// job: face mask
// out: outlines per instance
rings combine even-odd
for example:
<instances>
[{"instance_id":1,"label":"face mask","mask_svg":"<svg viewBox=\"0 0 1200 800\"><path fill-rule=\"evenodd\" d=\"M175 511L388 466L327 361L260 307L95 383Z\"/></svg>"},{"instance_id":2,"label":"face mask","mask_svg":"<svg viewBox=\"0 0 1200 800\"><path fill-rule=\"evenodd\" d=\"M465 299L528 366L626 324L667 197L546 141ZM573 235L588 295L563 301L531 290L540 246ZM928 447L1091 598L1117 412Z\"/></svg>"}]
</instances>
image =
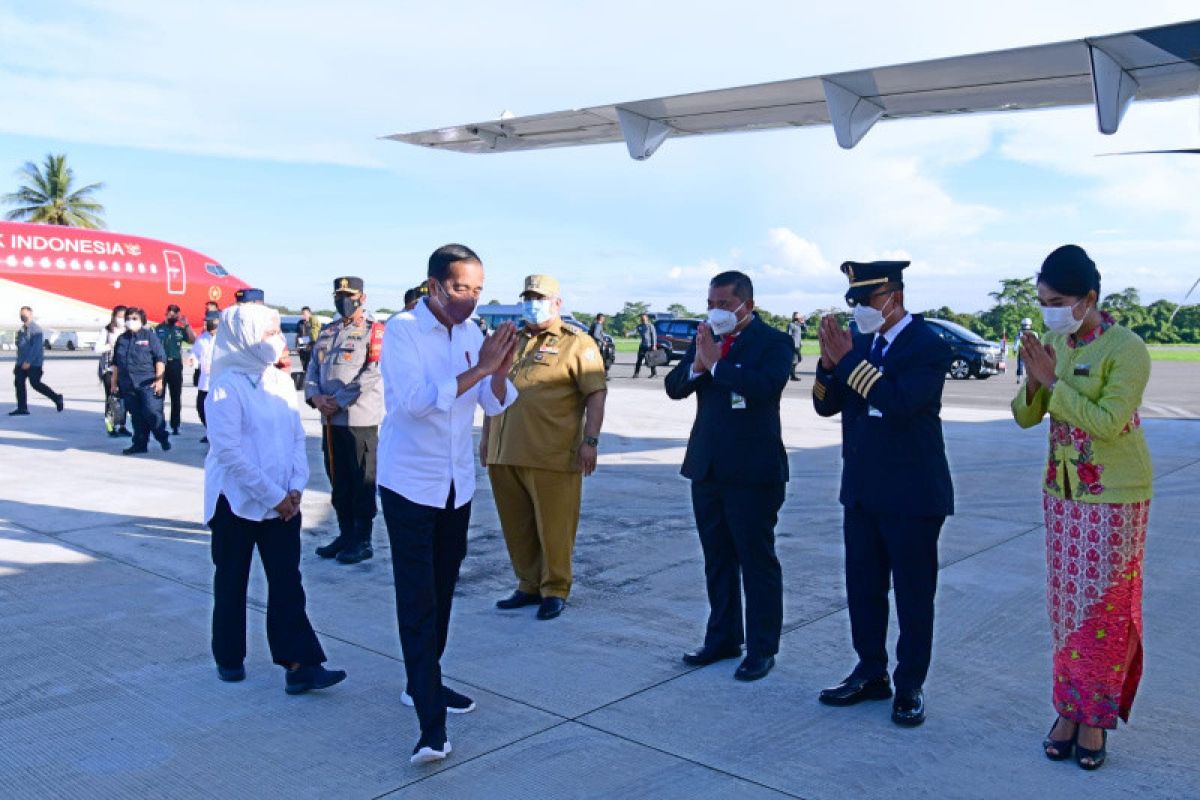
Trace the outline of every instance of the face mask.
<instances>
[{"instance_id":1,"label":"face mask","mask_svg":"<svg viewBox=\"0 0 1200 800\"><path fill-rule=\"evenodd\" d=\"M865 303L861 303L853 308L853 316L855 323L861 333L868 334L874 333L882 327L886 320L886 313L882 310L876 309ZM885 310L889 304L885 303Z\"/></svg>"},{"instance_id":2,"label":"face mask","mask_svg":"<svg viewBox=\"0 0 1200 800\"><path fill-rule=\"evenodd\" d=\"M121 319L113 319L113 325L115 329L120 330L124 329L126 326L126 322L123 318Z\"/></svg>"},{"instance_id":3,"label":"face mask","mask_svg":"<svg viewBox=\"0 0 1200 800\"><path fill-rule=\"evenodd\" d=\"M218 324L215 320L211 322L206 322L205 327L209 333L213 333L217 330Z\"/></svg>"},{"instance_id":4,"label":"face mask","mask_svg":"<svg viewBox=\"0 0 1200 800\"><path fill-rule=\"evenodd\" d=\"M522 303L522 311L524 320L530 324L538 325L543 324L550 320L553 316L552 301L544 298L533 300L524 300Z\"/></svg>"},{"instance_id":5,"label":"face mask","mask_svg":"<svg viewBox=\"0 0 1200 800\"><path fill-rule=\"evenodd\" d=\"M140 319L136 318L126 319L125 327L132 332L138 332L142 327L142 323Z\"/></svg>"},{"instance_id":6,"label":"face mask","mask_svg":"<svg viewBox=\"0 0 1200 800\"><path fill-rule=\"evenodd\" d=\"M1044 323L1049 330L1060 335L1069 335L1075 333L1081 326L1083 320L1074 318L1074 310L1081 300L1069 307L1041 307Z\"/></svg>"},{"instance_id":7,"label":"face mask","mask_svg":"<svg viewBox=\"0 0 1200 800\"><path fill-rule=\"evenodd\" d=\"M361 305L361 301L357 298L343 295L340 295L335 298L335 306L339 314L344 318L349 318L353 316Z\"/></svg>"},{"instance_id":8,"label":"face mask","mask_svg":"<svg viewBox=\"0 0 1200 800\"><path fill-rule=\"evenodd\" d=\"M265 366L270 366L275 364L281 360L286 347L286 341L282 334L276 334L257 344L253 347L253 351L263 362Z\"/></svg>"},{"instance_id":9,"label":"face mask","mask_svg":"<svg viewBox=\"0 0 1200 800\"><path fill-rule=\"evenodd\" d=\"M177 315L173 313L166 315L166 322L169 324L174 324L177 319Z\"/></svg>"},{"instance_id":10,"label":"face mask","mask_svg":"<svg viewBox=\"0 0 1200 800\"><path fill-rule=\"evenodd\" d=\"M710 309L707 316L708 323L714 334L718 336L725 336L732 332L736 327L739 321L736 313L744 307L745 301L733 311L718 308Z\"/></svg>"},{"instance_id":11,"label":"face mask","mask_svg":"<svg viewBox=\"0 0 1200 800\"><path fill-rule=\"evenodd\" d=\"M440 295L438 302L453 323L459 324L470 318L476 307L477 303L475 299L453 299L441 283L437 284Z\"/></svg>"},{"instance_id":12,"label":"face mask","mask_svg":"<svg viewBox=\"0 0 1200 800\"><path fill-rule=\"evenodd\" d=\"M24 324L28 324L30 320L30 317L26 315L21 315L20 318L22 323Z\"/></svg>"}]
</instances>

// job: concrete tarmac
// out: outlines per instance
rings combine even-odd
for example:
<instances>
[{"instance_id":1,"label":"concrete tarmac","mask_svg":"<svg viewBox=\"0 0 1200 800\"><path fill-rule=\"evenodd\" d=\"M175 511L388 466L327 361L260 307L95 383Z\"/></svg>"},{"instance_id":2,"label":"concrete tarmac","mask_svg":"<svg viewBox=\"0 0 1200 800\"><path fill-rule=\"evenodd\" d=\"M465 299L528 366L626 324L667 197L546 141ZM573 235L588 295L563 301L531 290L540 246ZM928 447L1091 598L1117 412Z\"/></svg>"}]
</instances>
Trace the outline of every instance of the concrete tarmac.
<instances>
[{"instance_id":1,"label":"concrete tarmac","mask_svg":"<svg viewBox=\"0 0 1200 800\"><path fill-rule=\"evenodd\" d=\"M36 395L29 418L0 416L0 791L2 797L343 798L908 798L1200 797L1190 721L1200 717L1200 643L1193 620L1200 601L1196 485L1200 477L1200 421L1150 418L1145 423L1157 475L1145 572L1146 670L1131 722L1111 736L1109 763L1096 774L1044 759L1039 746L1053 719L1039 491L1046 427L1021 432L1006 415L1011 379L948 385L945 427L959 510L943 530L934 660L927 687L928 722L914 731L892 725L887 702L834 710L817 704L817 691L840 680L853 666L842 578L837 421L816 418L808 398L812 375L788 388L782 411L793 476L777 533L785 584L785 633L776 669L760 683L734 682L734 660L692 670L679 657L702 639L706 609L702 565L686 483L678 474L695 405L666 399L659 381L627 380L628 364L614 368L598 473L586 480L573 595L559 620L536 622L533 609L500 613L492 604L515 586L486 479L482 472L444 666L447 683L477 700L477 711L448 720L454 753L438 766L412 767L407 760L419 733L414 713L398 701L404 687L386 533L377 519L374 560L352 567L320 560L312 550L333 536L315 412L305 411L313 478L305 499L302 567L311 616L334 667L348 669L349 680L325 692L289 698L265 645L265 581L255 565L250 589L248 679L239 685L218 682L209 651L211 576L208 532L200 520L203 452L191 388L185 392L184 430L171 452L124 458L101 428L102 398L91 360L53 359L45 380L67 398L61 415ZM1195 366L1155 364L1156 379L1165 365L1196 384ZM1195 393L1161 405L1195 410Z\"/></svg>"}]
</instances>

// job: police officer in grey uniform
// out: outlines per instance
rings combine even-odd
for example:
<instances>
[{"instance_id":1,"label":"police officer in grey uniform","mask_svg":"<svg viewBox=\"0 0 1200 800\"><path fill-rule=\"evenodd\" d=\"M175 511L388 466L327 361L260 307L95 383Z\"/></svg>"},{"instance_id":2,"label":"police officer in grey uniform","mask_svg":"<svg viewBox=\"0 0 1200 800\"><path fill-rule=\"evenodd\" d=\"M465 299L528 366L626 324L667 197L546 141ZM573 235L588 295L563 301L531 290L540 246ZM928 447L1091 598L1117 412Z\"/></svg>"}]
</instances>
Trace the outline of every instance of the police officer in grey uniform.
<instances>
[{"instance_id":1,"label":"police officer in grey uniform","mask_svg":"<svg viewBox=\"0 0 1200 800\"><path fill-rule=\"evenodd\" d=\"M322 558L336 558L340 563L353 564L373 557L371 537L376 512L376 456L379 426L383 412L383 390L379 365L384 328L366 312L362 278L346 276L334 280L334 299L340 318L325 327L316 339L306 375L305 400L322 414L323 427L322 446L326 470L332 489L332 503L339 523L339 534L332 542L316 549Z\"/></svg>"}]
</instances>

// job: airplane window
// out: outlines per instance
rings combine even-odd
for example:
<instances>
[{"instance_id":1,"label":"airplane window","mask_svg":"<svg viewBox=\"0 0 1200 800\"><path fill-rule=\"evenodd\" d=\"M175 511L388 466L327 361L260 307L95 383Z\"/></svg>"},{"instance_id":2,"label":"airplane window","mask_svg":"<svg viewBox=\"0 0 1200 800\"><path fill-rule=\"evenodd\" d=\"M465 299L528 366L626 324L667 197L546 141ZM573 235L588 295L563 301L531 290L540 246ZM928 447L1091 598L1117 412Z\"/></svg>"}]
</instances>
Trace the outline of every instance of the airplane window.
<instances>
[{"instance_id":1,"label":"airplane window","mask_svg":"<svg viewBox=\"0 0 1200 800\"><path fill-rule=\"evenodd\" d=\"M228 275L228 273L224 268L219 265L213 264L205 264L206 271L216 277L224 277Z\"/></svg>"}]
</instances>

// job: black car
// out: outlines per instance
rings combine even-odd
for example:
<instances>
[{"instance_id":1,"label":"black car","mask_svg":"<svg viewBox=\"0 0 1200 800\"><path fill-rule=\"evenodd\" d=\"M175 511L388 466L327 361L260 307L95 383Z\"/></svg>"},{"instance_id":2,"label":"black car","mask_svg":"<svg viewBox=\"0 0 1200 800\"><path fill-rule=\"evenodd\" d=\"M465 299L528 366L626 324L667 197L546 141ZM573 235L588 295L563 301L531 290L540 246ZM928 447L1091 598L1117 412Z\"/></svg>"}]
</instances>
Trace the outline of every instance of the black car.
<instances>
[{"instance_id":1,"label":"black car","mask_svg":"<svg viewBox=\"0 0 1200 800\"><path fill-rule=\"evenodd\" d=\"M972 331L952 321L933 318L925 318L926 322L947 342L954 354L949 370L950 377L959 380L965 380L973 376L982 380L1001 372L1003 355L1001 346L997 343L987 341Z\"/></svg>"}]
</instances>

